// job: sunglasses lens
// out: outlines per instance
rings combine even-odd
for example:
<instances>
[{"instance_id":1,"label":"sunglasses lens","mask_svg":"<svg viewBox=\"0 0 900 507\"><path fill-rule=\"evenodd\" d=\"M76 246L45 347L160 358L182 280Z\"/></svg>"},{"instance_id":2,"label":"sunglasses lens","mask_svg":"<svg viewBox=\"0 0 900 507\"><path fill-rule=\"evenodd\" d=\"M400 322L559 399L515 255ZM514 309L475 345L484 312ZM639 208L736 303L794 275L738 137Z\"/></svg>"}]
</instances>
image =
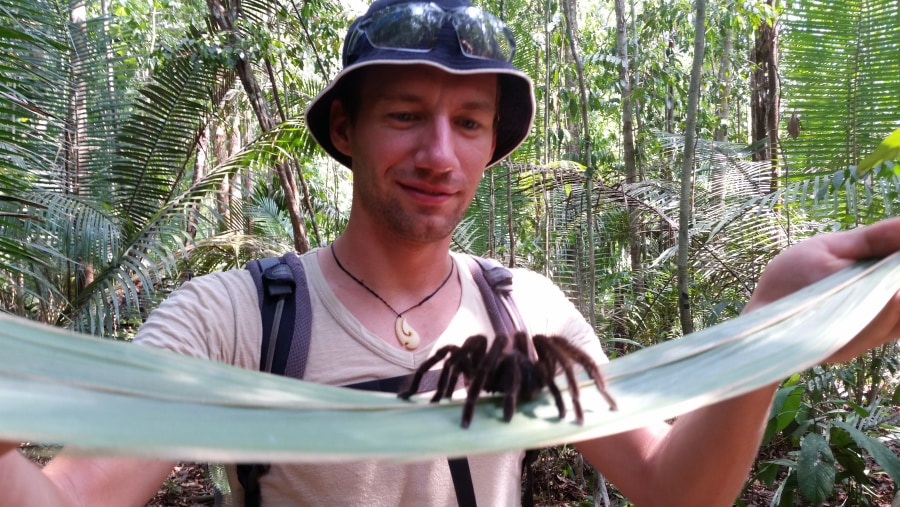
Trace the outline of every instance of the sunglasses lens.
<instances>
[{"instance_id":1,"label":"sunglasses lens","mask_svg":"<svg viewBox=\"0 0 900 507\"><path fill-rule=\"evenodd\" d=\"M503 22L494 16L474 7L468 7L453 12L452 16L453 24L457 33L462 51L468 56L472 57L510 62L512 61L515 45L512 34Z\"/></svg>"},{"instance_id":2,"label":"sunglasses lens","mask_svg":"<svg viewBox=\"0 0 900 507\"><path fill-rule=\"evenodd\" d=\"M362 29L373 46L384 49L398 49L423 52L431 50L445 18L445 12L434 4L416 3L400 4L393 8L386 8L374 14Z\"/></svg>"},{"instance_id":3,"label":"sunglasses lens","mask_svg":"<svg viewBox=\"0 0 900 507\"><path fill-rule=\"evenodd\" d=\"M502 21L492 15L474 7L467 7L447 12L434 3L424 3L412 2L385 8L374 13L358 26L355 32L349 36L345 50L345 64L347 64L347 55L355 53L364 33L371 45L377 48L418 52L427 52L433 48L442 27L447 19L451 20L457 34L462 52L468 57L512 62L515 44L511 33Z\"/></svg>"}]
</instances>

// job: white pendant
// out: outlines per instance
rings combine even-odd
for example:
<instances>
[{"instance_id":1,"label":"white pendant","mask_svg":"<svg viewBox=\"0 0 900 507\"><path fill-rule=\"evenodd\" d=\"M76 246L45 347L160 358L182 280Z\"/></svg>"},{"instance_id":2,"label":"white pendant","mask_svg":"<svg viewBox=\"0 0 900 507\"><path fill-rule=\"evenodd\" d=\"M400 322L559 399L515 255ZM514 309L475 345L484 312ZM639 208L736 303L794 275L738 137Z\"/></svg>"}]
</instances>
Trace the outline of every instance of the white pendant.
<instances>
[{"instance_id":1,"label":"white pendant","mask_svg":"<svg viewBox=\"0 0 900 507\"><path fill-rule=\"evenodd\" d=\"M415 349L420 345L420 338L418 334L403 316L398 316L395 322L395 334L400 343L410 350Z\"/></svg>"}]
</instances>

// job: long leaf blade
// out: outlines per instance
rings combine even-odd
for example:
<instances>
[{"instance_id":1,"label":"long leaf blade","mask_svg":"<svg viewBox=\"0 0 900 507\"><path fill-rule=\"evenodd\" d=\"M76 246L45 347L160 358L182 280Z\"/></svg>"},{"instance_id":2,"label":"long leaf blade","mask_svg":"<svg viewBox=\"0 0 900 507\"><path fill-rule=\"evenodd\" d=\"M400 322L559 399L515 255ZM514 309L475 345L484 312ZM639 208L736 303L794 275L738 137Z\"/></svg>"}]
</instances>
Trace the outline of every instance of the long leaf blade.
<instances>
[{"instance_id":1,"label":"long leaf blade","mask_svg":"<svg viewBox=\"0 0 900 507\"><path fill-rule=\"evenodd\" d=\"M502 403L488 397L479 402L471 428L459 428L460 401L432 405L419 398L416 403L402 402L389 395L361 393L243 371L206 361L102 341L77 344L91 351L78 356L69 344L0 356L0 438L78 444L85 452L218 461L348 461L368 458L406 460L487 453L551 445L621 432L684 413L765 386L823 360L846 343L873 318L900 285L900 257L894 256L881 263L862 263L754 313L730 322L745 323L753 333L720 325L700 333L702 340L684 338L664 347L651 347L605 364L609 391L617 400L620 411L610 412L596 389L582 389L582 403L586 408L584 426L559 420L552 398L546 395L522 405L510 424L502 422ZM0 318L0 347L11 350L27 341L76 342L69 333L11 318ZM55 361L55 353L62 358L51 368L40 368L42 361Z\"/></svg>"}]
</instances>

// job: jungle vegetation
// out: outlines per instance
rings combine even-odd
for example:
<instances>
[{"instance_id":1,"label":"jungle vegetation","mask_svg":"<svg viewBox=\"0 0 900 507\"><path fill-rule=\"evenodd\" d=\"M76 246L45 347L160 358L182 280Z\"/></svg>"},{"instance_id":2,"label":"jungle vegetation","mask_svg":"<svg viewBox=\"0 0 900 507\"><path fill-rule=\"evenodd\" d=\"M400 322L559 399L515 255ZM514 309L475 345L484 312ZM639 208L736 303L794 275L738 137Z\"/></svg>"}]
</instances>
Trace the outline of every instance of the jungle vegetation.
<instances>
[{"instance_id":1,"label":"jungle vegetation","mask_svg":"<svg viewBox=\"0 0 900 507\"><path fill-rule=\"evenodd\" d=\"M456 249L535 269L555 279L593 324L612 357L668 340L739 314L765 264L781 250L816 233L858 227L899 213L900 168L888 159L858 176L857 163L900 126L900 4L894 0L665 0L561 1L486 0L475 2L504 17L518 39L517 65L533 76L538 114L530 138L514 154L490 170L454 240ZM325 157L308 135L301 115L309 101L339 69L340 44L349 22L367 7L363 2L327 0L153 0L0 0L0 311L112 339L127 340L155 305L191 276L241 266L250 259L326 245L342 230L349 208L350 172ZM810 486L802 458L811 454L839 464L826 479L860 506L870 503L872 470L845 424L878 439L895 438L899 399L897 349L891 344L850 364L816 369L788 380L780 393L755 477L778 491L777 503L825 501L833 491ZM600 484L588 473L584 487L592 496Z\"/></svg>"}]
</instances>

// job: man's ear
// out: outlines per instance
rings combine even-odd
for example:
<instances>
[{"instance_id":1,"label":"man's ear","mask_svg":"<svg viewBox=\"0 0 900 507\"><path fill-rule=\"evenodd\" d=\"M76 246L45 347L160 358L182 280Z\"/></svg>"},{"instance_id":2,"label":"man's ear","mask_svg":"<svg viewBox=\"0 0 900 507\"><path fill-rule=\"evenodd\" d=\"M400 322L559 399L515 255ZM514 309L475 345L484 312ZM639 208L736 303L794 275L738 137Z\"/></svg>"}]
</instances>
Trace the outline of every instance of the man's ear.
<instances>
[{"instance_id":1,"label":"man's ear","mask_svg":"<svg viewBox=\"0 0 900 507\"><path fill-rule=\"evenodd\" d=\"M350 122L342 103L340 99L334 99L331 104L329 122L330 135L332 143L338 151L347 156L352 157L350 147L349 136Z\"/></svg>"}]
</instances>

